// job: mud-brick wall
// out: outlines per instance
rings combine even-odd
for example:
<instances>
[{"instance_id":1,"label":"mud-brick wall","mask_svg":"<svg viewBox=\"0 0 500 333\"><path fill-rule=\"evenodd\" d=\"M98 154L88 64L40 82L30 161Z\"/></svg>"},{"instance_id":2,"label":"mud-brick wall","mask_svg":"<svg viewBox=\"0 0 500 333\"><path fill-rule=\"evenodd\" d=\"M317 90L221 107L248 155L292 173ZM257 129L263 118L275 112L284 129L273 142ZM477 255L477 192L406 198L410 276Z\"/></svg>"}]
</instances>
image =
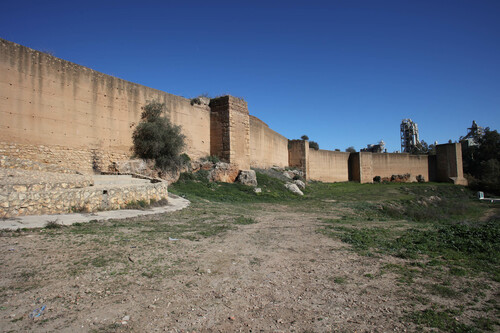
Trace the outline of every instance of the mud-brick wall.
<instances>
[{"instance_id":1,"label":"mud-brick wall","mask_svg":"<svg viewBox=\"0 0 500 333\"><path fill-rule=\"evenodd\" d=\"M88 163L80 164L72 158L73 152L90 151L100 151L105 154L118 153L129 157L133 130L140 120L141 108L149 101L156 100L166 104L168 116L174 124L180 125L187 138L186 152L193 158L205 156L210 153L210 108L205 105L191 105L190 100L100 73L90 69L8 41L0 39L0 141L21 144L21 148L33 145L42 145L46 147L64 147L68 150L55 149L65 154L65 158L68 168L80 168L85 171L90 170ZM57 158L51 162L60 163L61 159ZM85 158L81 162L90 160Z\"/></svg>"},{"instance_id":2,"label":"mud-brick wall","mask_svg":"<svg viewBox=\"0 0 500 333\"><path fill-rule=\"evenodd\" d=\"M458 185L467 185L468 183L463 174L463 170L462 153L461 144L457 143L453 143L449 144L445 144L437 145L436 150L437 154L436 159L436 173L437 181L448 182L452 182Z\"/></svg>"},{"instance_id":3,"label":"mud-brick wall","mask_svg":"<svg viewBox=\"0 0 500 333\"><path fill-rule=\"evenodd\" d=\"M288 139L276 132L270 129L269 126L259 119L253 116L250 116L250 166L257 168L269 168L275 166L284 167L288 166Z\"/></svg>"},{"instance_id":4,"label":"mud-brick wall","mask_svg":"<svg viewBox=\"0 0 500 333\"><path fill-rule=\"evenodd\" d=\"M357 153L351 153L349 156L349 180L356 181L362 183L369 183L373 182L373 172L372 153L368 152L359 152Z\"/></svg>"},{"instance_id":5,"label":"mud-brick wall","mask_svg":"<svg viewBox=\"0 0 500 333\"><path fill-rule=\"evenodd\" d=\"M325 150L319 150L309 149L309 179L327 182L341 182L349 180L348 163L350 153Z\"/></svg>"},{"instance_id":6,"label":"mud-brick wall","mask_svg":"<svg viewBox=\"0 0 500 333\"><path fill-rule=\"evenodd\" d=\"M210 100L210 106L212 114L211 123L211 154L219 157L224 161L236 165L242 170L248 170L250 167L250 129L249 114L247 104L244 100L231 96L224 96Z\"/></svg>"},{"instance_id":7,"label":"mud-brick wall","mask_svg":"<svg viewBox=\"0 0 500 333\"><path fill-rule=\"evenodd\" d=\"M428 155L412 155L405 153L372 153L372 171L373 177L377 176L384 177L390 177L394 175L410 174L412 180L419 175L424 177L425 181L429 181L429 168Z\"/></svg>"},{"instance_id":8,"label":"mud-brick wall","mask_svg":"<svg viewBox=\"0 0 500 333\"><path fill-rule=\"evenodd\" d=\"M296 168L304 172L304 177L307 181L309 178L309 142L302 140L289 140L288 145L288 155L289 167Z\"/></svg>"}]
</instances>

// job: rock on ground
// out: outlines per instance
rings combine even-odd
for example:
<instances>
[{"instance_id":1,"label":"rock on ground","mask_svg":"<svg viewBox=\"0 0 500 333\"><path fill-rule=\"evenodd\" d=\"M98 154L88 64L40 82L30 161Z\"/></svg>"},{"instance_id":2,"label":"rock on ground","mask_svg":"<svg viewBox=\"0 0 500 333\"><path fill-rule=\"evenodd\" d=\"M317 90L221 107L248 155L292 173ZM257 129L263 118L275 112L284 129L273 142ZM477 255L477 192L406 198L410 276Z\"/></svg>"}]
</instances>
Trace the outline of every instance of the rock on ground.
<instances>
[{"instance_id":1,"label":"rock on ground","mask_svg":"<svg viewBox=\"0 0 500 333\"><path fill-rule=\"evenodd\" d=\"M297 185L292 183L286 183L285 186L287 189L295 194L303 196L303 192L299 189Z\"/></svg>"},{"instance_id":2,"label":"rock on ground","mask_svg":"<svg viewBox=\"0 0 500 333\"><path fill-rule=\"evenodd\" d=\"M306 186L304 182L300 180L295 180L294 183L295 184L301 189L303 189L301 190L305 189Z\"/></svg>"},{"instance_id":3,"label":"rock on ground","mask_svg":"<svg viewBox=\"0 0 500 333\"><path fill-rule=\"evenodd\" d=\"M258 185L256 176L256 172L253 170L242 170L239 175L237 180L242 184L245 185L252 186L256 186Z\"/></svg>"},{"instance_id":4,"label":"rock on ground","mask_svg":"<svg viewBox=\"0 0 500 333\"><path fill-rule=\"evenodd\" d=\"M236 179L239 173L238 166L223 162L219 162L215 164L214 169L210 171L209 178L210 181L219 182L233 183Z\"/></svg>"}]
</instances>

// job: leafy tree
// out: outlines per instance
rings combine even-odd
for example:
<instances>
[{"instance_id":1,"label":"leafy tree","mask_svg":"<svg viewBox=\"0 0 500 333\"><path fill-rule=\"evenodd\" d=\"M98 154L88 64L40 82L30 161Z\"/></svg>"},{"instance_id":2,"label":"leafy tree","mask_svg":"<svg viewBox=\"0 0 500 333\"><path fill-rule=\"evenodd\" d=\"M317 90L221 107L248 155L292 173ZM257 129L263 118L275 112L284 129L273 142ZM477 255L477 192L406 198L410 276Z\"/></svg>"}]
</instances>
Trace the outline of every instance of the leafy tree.
<instances>
[{"instance_id":1,"label":"leafy tree","mask_svg":"<svg viewBox=\"0 0 500 333\"><path fill-rule=\"evenodd\" d=\"M347 150L345 150L346 152L355 153L356 151L356 149L352 146L349 147L345 149Z\"/></svg>"},{"instance_id":2,"label":"leafy tree","mask_svg":"<svg viewBox=\"0 0 500 333\"><path fill-rule=\"evenodd\" d=\"M309 140L309 137L306 135L304 135L300 137L302 138L300 139L305 140Z\"/></svg>"},{"instance_id":3,"label":"leafy tree","mask_svg":"<svg viewBox=\"0 0 500 333\"><path fill-rule=\"evenodd\" d=\"M473 146L462 145L463 151L462 150L464 172L474 178L477 183L476 185L489 189L496 193L500 193L500 135L497 131L486 128L483 135L477 140L478 144Z\"/></svg>"},{"instance_id":4,"label":"leafy tree","mask_svg":"<svg viewBox=\"0 0 500 333\"><path fill-rule=\"evenodd\" d=\"M184 159L180 155L185 145L185 137L181 132L181 127L173 124L166 118L162 116L165 109L165 103L152 102L144 106L141 116L141 121L133 132L133 150L135 155L144 159L153 159L157 167L163 170L177 170L182 164Z\"/></svg>"},{"instance_id":5,"label":"leafy tree","mask_svg":"<svg viewBox=\"0 0 500 333\"><path fill-rule=\"evenodd\" d=\"M319 150L319 144L317 142L313 141L309 141L309 148L311 148L315 150Z\"/></svg>"}]
</instances>

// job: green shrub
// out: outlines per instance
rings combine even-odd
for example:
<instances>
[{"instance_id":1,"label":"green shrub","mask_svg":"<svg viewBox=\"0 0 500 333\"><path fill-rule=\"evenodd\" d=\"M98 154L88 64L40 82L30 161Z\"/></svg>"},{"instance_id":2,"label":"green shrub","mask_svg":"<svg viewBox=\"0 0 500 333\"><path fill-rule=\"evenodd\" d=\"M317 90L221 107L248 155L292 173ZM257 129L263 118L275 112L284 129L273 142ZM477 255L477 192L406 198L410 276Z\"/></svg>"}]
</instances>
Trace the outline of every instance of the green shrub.
<instances>
[{"instance_id":1,"label":"green shrub","mask_svg":"<svg viewBox=\"0 0 500 333\"><path fill-rule=\"evenodd\" d=\"M185 137L181 132L180 126L171 124L169 120L161 115L165 109L165 103L151 102L144 107L140 122L134 131L133 136L133 150L135 155L141 158L154 160L157 167L161 169L170 171L177 170L187 158L179 156L185 145L184 141Z\"/></svg>"},{"instance_id":2,"label":"green shrub","mask_svg":"<svg viewBox=\"0 0 500 333\"><path fill-rule=\"evenodd\" d=\"M205 156L207 157L203 158L204 161L208 161L214 163L214 164L220 162L220 161L219 157L218 157L214 155L209 155L211 156Z\"/></svg>"},{"instance_id":3,"label":"green shrub","mask_svg":"<svg viewBox=\"0 0 500 333\"><path fill-rule=\"evenodd\" d=\"M309 148L311 148L315 150L319 150L319 144L317 142L313 141L309 141Z\"/></svg>"}]
</instances>

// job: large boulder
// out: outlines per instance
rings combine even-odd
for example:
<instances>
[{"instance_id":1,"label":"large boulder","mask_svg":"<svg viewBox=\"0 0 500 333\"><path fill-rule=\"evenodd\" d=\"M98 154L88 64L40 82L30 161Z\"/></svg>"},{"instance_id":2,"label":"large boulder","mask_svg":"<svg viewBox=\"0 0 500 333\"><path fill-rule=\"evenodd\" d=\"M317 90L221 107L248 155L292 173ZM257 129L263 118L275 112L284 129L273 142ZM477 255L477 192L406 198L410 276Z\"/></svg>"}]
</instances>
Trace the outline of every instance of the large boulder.
<instances>
[{"instance_id":1,"label":"large boulder","mask_svg":"<svg viewBox=\"0 0 500 333\"><path fill-rule=\"evenodd\" d=\"M216 166L209 172L208 180L215 182L220 182L233 183L238 176L239 172L238 166L227 163L219 162L214 165Z\"/></svg>"},{"instance_id":2,"label":"large boulder","mask_svg":"<svg viewBox=\"0 0 500 333\"><path fill-rule=\"evenodd\" d=\"M237 179L241 184L251 186L256 186L258 185L256 176L256 172L253 170L241 170Z\"/></svg>"},{"instance_id":3,"label":"large boulder","mask_svg":"<svg viewBox=\"0 0 500 333\"><path fill-rule=\"evenodd\" d=\"M287 189L295 194L303 196L303 192L299 189L297 185L293 183L286 183L285 186Z\"/></svg>"}]
</instances>

